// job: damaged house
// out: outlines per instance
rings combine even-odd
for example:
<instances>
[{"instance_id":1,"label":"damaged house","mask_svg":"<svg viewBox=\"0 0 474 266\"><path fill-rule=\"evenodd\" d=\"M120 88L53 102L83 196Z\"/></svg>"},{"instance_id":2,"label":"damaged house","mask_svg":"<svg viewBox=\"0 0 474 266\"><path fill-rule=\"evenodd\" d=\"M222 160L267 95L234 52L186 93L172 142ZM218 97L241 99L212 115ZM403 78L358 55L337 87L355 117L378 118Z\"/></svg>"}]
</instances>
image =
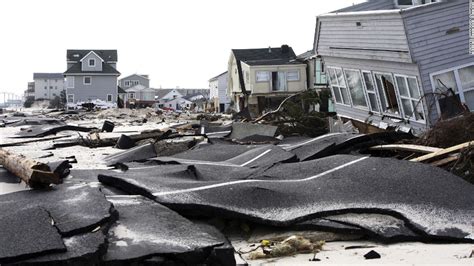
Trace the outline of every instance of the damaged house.
<instances>
[{"instance_id":1,"label":"damaged house","mask_svg":"<svg viewBox=\"0 0 474 266\"><path fill-rule=\"evenodd\" d=\"M231 100L234 104L234 108L238 111L248 107L249 111L253 115L261 113L266 109L279 105L282 100L290 95L307 89L306 72L306 64L296 60L296 56L292 48L287 45L283 45L277 48L243 49L232 49L228 64L228 90Z\"/></svg>"},{"instance_id":2,"label":"damaged house","mask_svg":"<svg viewBox=\"0 0 474 266\"><path fill-rule=\"evenodd\" d=\"M428 1L406 0L369 1L317 17L314 45L315 54L322 57L338 115L344 118L370 123L381 128L394 127L405 131L420 132L431 126L439 120L450 117L468 109L474 111L474 56L469 53L469 0Z\"/></svg>"},{"instance_id":3,"label":"damaged house","mask_svg":"<svg viewBox=\"0 0 474 266\"><path fill-rule=\"evenodd\" d=\"M66 80L66 91L68 104L74 104L80 102L86 102L95 100L99 100L111 103L117 103L118 92L117 79L120 74L116 69L117 59L117 50L67 50L67 69L64 73Z\"/></svg>"}]
</instances>

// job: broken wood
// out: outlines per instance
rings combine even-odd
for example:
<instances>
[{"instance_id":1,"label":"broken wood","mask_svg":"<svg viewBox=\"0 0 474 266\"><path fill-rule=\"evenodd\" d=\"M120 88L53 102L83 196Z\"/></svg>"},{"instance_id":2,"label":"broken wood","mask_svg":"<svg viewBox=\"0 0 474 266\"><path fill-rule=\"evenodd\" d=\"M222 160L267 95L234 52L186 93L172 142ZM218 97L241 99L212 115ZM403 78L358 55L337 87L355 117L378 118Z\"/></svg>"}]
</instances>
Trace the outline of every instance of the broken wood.
<instances>
[{"instance_id":1,"label":"broken wood","mask_svg":"<svg viewBox=\"0 0 474 266\"><path fill-rule=\"evenodd\" d=\"M439 167L444 166L452 162L459 160L459 154L455 154L457 155L450 156L446 158L433 162L430 164L436 167Z\"/></svg>"},{"instance_id":2,"label":"broken wood","mask_svg":"<svg viewBox=\"0 0 474 266\"><path fill-rule=\"evenodd\" d=\"M36 142L41 142L45 141L61 139L64 138L71 137L71 135L66 135L64 136L59 136L47 137L39 139L36 139L24 141L14 142L10 143L0 144L0 147L8 147L21 145Z\"/></svg>"},{"instance_id":3,"label":"broken wood","mask_svg":"<svg viewBox=\"0 0 474 266\"><path fill-rule=\"evenodd\" d=\"M61 183L60 176L52 172L48 165L33 160L26 157L22 155L16 154L0 148L0 164L6 169L10 172L17 176L21 179L32 188L38 188L48 186L51 184L57 184Z\"/></svg>"},{"instance_id":4,"label":"broken wood","mask_svg":"<svg viewBox=\"0 0 474 266\"><path fill-rule=\"evenodd\" d=\"M264 119L268 116L272 114L278 113L286 102L292 98L299 95L303 94L305 92L300 92L289 96L282 101L278 107L278 108L272 111L266 113L252 121L254 123L256 123Z\"/></svg>"},{"instance_id":5,"label":"broken wood","mask_svg":"<svg viewBox=\"0 0 474 266\"><path fill-rule=\"evenodd\" d=\"M460 150L468 147L472 145L474 145L474 141L469 141L471 142L468 142L451 147L432 153L419 157L410 160L410 161L415 162L422 162L438 158Z\"/></svg>"},{"instance_id":6,"label":"broken wood","mask_svg":"<svg viewBox=\"0 0 474 266\"><path fill-rule=\"evenodd\" d=\"M411 152L424 153L428 154L431 153L438 152L443 149L439 148L426 146L409 144L391 144L387 145L379 145L368 148L371 150L391 150L406 151Z\"/></svg>"}]
</instances>

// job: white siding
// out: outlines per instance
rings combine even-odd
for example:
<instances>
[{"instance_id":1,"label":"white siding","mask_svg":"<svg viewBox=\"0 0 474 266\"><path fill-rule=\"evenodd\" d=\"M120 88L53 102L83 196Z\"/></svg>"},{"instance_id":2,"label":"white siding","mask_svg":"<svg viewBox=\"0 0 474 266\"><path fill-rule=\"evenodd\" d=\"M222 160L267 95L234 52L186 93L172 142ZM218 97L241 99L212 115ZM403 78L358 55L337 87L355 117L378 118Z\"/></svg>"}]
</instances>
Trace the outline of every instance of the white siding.
<instances>
[{"instance_id":1,"label":"white siding","mask_svg":"<svg viewBox=\"0 0 474 266\"><path fill-rule=\"evenodd\" d=\"M379 14L371 13L327 15L320 16L318 21L319 25L319 34L317 31L316 44L317 54L324 56L342 57L349 58L379 60L412 63L403 22L399 11L392 11ZM360 26L356 25L360 22Z\"/></svg>"}]
</instances>

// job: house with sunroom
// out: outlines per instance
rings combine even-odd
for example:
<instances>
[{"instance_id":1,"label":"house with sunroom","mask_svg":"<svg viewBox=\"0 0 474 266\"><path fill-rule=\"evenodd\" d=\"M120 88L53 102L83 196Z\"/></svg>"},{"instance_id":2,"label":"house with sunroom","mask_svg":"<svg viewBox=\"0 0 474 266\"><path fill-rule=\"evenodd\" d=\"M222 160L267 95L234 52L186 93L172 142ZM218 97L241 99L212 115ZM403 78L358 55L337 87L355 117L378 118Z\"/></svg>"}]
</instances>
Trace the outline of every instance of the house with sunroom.
<instances>
[{"instance_id":1,"label":"house with sunroom","mask_svg":"<svg viewBox=\"0 0 474 266\"><path fill-rule=\"evenodd\" d=\"M280 47L276 47L249 49L232 49L228 64L228 75L227 86L228 94L235 110L240 111L247 107L251 115L257 115L263 112L267 109L272 109L279 105L281 101L290 95L303 91L307 89L306 70L306 64L297 60L296 56L292 48L286 44Z\"/></svg>"},{"instance_id":2,"label":"house with sunroom","mask_svg":"<svg viewBox=\"0 0 474 266\"><path fill-rule=\"evenodd\" d=\"M117 102L118 92L117 79L120 74L116 69L117 59L117 50L67 50L67 69L63 74L66 79L66 91L67 103L71 105L80 102L85 102L99 100L113 104Z\"/></svg>"},{"instance_id":3,"label":"house with sunroom","mask_svg":"<svg viewBox=\"0 0 474 266\"><path fill-rule=\"evenodd\" d=\"M448 118L464 110L474 110L474 56L469 52L469 0L448 0L438 1L416 0L379 0L365 2L326 14L317 17L314 44L314 53L322 58L335 105L335 109L340 117L370 123L379 127L394 127L407 131L420 132L428 128L441 119Z\"/></svg>"}]
</instances>

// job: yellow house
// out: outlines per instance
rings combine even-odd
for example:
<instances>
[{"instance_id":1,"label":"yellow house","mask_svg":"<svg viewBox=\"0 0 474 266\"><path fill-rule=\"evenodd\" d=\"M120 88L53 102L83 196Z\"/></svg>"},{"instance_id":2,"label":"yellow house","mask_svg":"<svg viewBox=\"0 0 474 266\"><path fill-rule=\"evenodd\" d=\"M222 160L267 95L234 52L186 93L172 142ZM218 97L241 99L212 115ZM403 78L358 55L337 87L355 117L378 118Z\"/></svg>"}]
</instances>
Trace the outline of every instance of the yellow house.
<instances>
[{"instance_id":1,"label":"yellow house","mask_svg":"<svg viewBox=\"0 0 474 266\"><path fill-rule=\"evenodd\" d=\"M287 45L282 45L281 47L275 48L245 49L233 49L230 56L228 66L228 91L236 111L240 111L247 106L251 114L255 115L261 113L266 110L274 108L280 104L282 100L290 95L307 89L307 85L306 64L296 60L296 56L292 48Z\"/></svg>"}]
</instances>

